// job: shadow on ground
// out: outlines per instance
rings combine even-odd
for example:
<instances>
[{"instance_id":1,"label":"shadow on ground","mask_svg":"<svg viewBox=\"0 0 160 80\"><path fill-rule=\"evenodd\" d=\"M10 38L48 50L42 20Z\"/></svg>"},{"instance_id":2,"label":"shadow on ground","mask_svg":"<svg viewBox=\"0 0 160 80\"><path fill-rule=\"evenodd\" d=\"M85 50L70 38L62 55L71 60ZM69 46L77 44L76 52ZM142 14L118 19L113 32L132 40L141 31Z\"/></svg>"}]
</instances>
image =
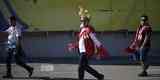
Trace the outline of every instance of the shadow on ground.
<instances>
[{"instance_id":1,"label":"shadow on ground","mask_svg":"<svg viewBox=\"0 0 160 80\"><path fill-rule=\"evenodd\" d=\"M43 80L79 80L76 78L62 78L54 77L56 78L43 77L29 77L31 78L27 77L15 77L11 78L4 78L7 79L12 80L10 79L16 80L20 79L21 80L27 80L28 79L29 80L31 79L40 80L38 79ZM95 79L84 79L87 80L97 80ZM107 80L112 80L110 79L104 79Z\"/></svg>"},{"instance_id":2,"label":"shadow on ground","mask_svg":"<svg viewBox=\"0 0 160 80\"><path fill-rule=\"evenodd\" d=\"M148 77L160 77L160 74L149 74Z\"/></svg>"}]
</instances>

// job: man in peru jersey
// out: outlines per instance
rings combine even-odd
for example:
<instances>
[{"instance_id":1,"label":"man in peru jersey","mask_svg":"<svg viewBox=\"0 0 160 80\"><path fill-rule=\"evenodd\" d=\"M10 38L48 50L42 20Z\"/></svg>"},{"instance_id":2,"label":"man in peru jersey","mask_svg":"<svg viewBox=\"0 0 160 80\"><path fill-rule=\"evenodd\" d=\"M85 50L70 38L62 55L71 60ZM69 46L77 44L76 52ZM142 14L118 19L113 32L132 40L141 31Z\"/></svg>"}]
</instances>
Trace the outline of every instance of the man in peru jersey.
<instances>
[{"instance_id":1,"label":"man in peru jersey","mask_svg":"<svg viewBox=\"0 0 160 80\"><path fill-rule=\"evenodd\" d=\"M136 57L135 58L139 61L140 61L140 63L142 66L143 71L138 75L140 76L147 76L148 74L147 75L147 70L149 66L149 64L147 62L148 57L148 53L150 49L151 45L151 37L152 29L150 25L149 24L148 20L148 16L144 15L140 17L142 18L141 19L139 28L137 30L136 35L134 39L131 44L126 50L128 53L135 53L132 55Z\"/></svg>"},{"instance_id":2,"label":"man in peru jersey","mask_svg":"<svg viewBox=\"0 0 160 80\"><path fill-rule=\"evenodd\" d=\"M90 19L90 15L88 14L88 10L83 10L83 8L80 8L80 12L79 13L81 22L79 35L78 46L79 51L80 55L79 68L78 67L79 80L84 80L84 72L86 71L95 77L99 80L104 80L104 75L98 72L94 69L88 65L88 61L96 52L97 57L101 58L108 57L107 51L106 50L102 45L98 39L97 39L95 35L95 31L93 27L89 24Z\"/></svg>"}]
</instances>

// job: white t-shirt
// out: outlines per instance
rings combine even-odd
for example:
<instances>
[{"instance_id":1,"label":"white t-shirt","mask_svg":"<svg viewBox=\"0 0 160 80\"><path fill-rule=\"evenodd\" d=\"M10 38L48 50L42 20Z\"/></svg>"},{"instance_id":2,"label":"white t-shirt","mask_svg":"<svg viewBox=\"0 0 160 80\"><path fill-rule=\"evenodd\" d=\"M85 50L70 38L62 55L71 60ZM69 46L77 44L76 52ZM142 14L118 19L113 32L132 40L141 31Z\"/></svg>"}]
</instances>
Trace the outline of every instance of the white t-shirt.
<instances>
[{"instance_id":1,"label":"white t-shirt","mask_svg":"<svg viewBox=\"0 0 160 80\"><path fill-rule=\"evenodd\" d=\"M7 43L9 48L15 48L16 47L16 43L18 39L19 36L20 38L21 34L21 28L16 26L15 27L11 26L5 31L7 31L9 35L8 34L8 39Z\"/></svg>"}]
</instances>

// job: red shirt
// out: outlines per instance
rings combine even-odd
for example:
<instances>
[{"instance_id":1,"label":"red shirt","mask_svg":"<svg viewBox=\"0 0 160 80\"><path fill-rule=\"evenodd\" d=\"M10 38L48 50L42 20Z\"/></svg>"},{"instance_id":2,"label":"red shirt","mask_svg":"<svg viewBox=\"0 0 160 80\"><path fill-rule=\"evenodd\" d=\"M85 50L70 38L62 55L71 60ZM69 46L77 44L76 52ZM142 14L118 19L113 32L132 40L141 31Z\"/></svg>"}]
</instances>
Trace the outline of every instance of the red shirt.
<instances>
[{"instance_id":1,"label":"red shirt","mask_svg":"<svg viewBox=\"0 0 160 80\"><path fill-rule=\"evenodd\" d=\"M145 27L142 33L142 38L141 45L142 45L146 36L148 36L148 38L145 44L144 43L144 47L151 47L151 38L152 28L148 25L146 26Z\"/></svg>"},{"instance_id":2,"label":"red shirt","mask_svg":"<svg viewBox=\"0 0 160 80\"><path fill-rule=\"evenodd\" d=\"M136 34L132 42L131 41L131 45L127 48L124 50L128 53L134 53L136 50L136 48L140 48L142 45L145 39L145 37L149 36L148 37L147 40L144 44L144 47L146 47L150 48L151 44L151 37L152 29L150 25L148 24L143 24L145 25L140 25L136 32Z\"/></svg>"}]
</instances>

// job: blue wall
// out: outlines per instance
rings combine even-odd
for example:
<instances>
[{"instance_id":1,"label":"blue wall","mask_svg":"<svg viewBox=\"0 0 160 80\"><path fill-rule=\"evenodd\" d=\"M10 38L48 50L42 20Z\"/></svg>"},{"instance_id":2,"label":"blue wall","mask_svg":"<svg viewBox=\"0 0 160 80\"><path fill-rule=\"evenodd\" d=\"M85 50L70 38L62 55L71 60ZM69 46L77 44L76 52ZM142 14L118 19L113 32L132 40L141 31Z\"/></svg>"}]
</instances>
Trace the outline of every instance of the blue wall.
<instances>
[{"instance_id":1,"label":"blue wall","mask_svg":"<svg viewBox=\"0 0 160 80\"><path fill-rule=\"evenodd\" d=\"M25 32L23 38L23 46L29 61L41 62L52 62L53 59L74 59L78 58L78 54L75 50L75 52L68 52L66 47L67 43L74 40L75 38L75 32ZM128 46L133 35L133 32L125 32L121 31L123 32L97 32L97 36L99 39L109 51L109 52L112 57L111 56L112 60L111 64L113 61L119 61L124 59L127 58L127 57L123 55L123 49L127 47ZM159 63L160 61L160 56L159 51L160 53L160 47L159 43L160 39L160 32L153 32L152 39L152 48L149 54L150 54L151 60L154 60L151 62ZM6 55L5 50L4 44L1 43L6 40L5 39L5 38L1 36L0 56L0 62L3 62ZM126 61L122 61L118 63L121 64L126 63ZM48 61L48 59L52 59L50 60ZM2 33L1 34L2 36Z\"/></svg>"}]
</instances>

